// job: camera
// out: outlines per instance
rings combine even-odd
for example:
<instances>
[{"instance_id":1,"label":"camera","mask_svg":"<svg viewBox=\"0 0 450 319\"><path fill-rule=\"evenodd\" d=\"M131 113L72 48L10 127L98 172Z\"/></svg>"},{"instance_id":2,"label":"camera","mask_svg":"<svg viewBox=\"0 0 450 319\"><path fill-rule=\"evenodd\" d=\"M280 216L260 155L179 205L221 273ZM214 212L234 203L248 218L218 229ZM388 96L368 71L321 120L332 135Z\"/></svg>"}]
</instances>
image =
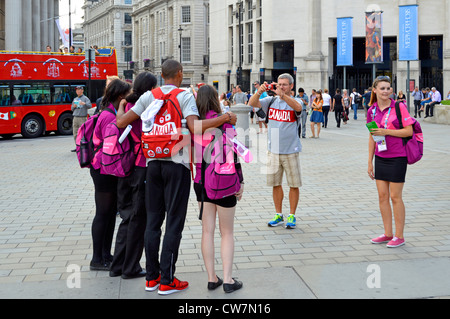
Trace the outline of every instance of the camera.
<instances>
[{"instance_id":1,"label":"camera","mask_svg":"<svg viewBox=\"0 0 450 319\"><path fill-rule=\"evenodd\" d=\"M276 90L277 89L277 85L275 84L270 84L268 85L267 86L267 90Z\"/></svg>"}]
</instances>

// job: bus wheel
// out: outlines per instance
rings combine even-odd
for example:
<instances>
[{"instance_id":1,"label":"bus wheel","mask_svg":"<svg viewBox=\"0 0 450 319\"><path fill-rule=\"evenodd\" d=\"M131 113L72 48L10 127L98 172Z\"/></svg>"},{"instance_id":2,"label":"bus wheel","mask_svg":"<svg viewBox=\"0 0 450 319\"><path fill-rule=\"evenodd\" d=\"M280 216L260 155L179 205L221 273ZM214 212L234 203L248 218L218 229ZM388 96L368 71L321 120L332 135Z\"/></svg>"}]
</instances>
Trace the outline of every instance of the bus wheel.
<instances>
[{"instance_id":1,"label":"bus wheel","mask_svg":"<svg viewBox=\"0 0 450 319\"><path fill-rule=\"evenodd\" d=\"M22 135L26 138L35 138L41 136L43 132L44 128L43 122L41 118L37 115L33 114L30 114L25 117L22 123Z\"/></svg>"},{"instance_id":2,"label":"bus wheel","mask_svg":"<svg viewBox=\"0 0 450 319\"><path fill-rule=\"evenodd\" d=\"M64 135L69 135L73 134L73 118L72 114L68 113L64 113L59 117L57 125L58 131L59 134Z\"/></svg>"}]
</instances>

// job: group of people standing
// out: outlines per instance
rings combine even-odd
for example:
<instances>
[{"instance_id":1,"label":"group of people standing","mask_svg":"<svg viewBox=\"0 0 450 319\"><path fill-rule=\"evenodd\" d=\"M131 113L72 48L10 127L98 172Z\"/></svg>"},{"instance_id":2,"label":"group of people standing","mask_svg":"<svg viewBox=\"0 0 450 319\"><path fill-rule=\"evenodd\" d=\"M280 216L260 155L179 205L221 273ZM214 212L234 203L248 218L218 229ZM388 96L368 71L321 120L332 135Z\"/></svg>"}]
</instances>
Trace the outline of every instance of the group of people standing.
<instances>
[{"instance_id":1,"label":"group of people standing","mask_svg":"<svg viewBox=\"0 0 450 319\"><path fill-rule=\"evenodd\" d=\"M136 162L132 173L124 178L102 174L100 164L101 151L97 152L90 171L94 183L96 211L92 225L93 253L90 265L91 270L108 270L111 277L120 276L124 279L146 277L145 291L157 291L161 296L185 290L190 284L186 281L181 281L175 277L176 263L186 217L191 185L190 151L182 152L186 156L176 161L171 157L157 159L145 158L141 147L142 125L141 115L156 101L155 95L162 92L163 96L169 96L174 90L182 118L186 120L187 127L193 137L197 135L202 136L207 130L220 127L232 127L236 122L237 116L230 112L222 113L218 94L212 86L206 85L200 88L195 96L188 90L178 90L183 80L183 69L181 64L174 60L167 60L162 66L162 76L165 82L164 86L156 88L157 82L155 76L145 71L138 75L132 85L120 79L114 79L106 86L100 107L100 112L95 129L94 146L101 148L107 124L115 121L119 129L132 125L131 135L135 141ZM237 194L221 200L210 200L207 196L203 197L198 176L201 172L201 165L196 165L194 187L198 199L203 198L205 206L203 217L202 253L208 274L208 289L213 290L222 285L225 292L229 293L241 288L243 284L232 277L234 246L233 228L235 207L243 194L243 186ZM222 244L223 280L217 276L214 266L214 235L216 216L219 217ZM114 255L111 252L117 211L122 219L117 234ZM145 271L139 264L144 250L146 259ZM209 111L214 114L210 119L204 118ZM161 228L165 220L164 236ZM243 176L241 172L241 184L243 185ZM163 236L161 253L160 244Z\"/></svg>"},{"instance_id":2,"label":"group of people standing","mask_svg":"<svg viewBox=\"0 0 450 319\"><path fill-rule=\"evenodd\" d=\"M129 177L119 178L101 173L98 159L94 160L90 171L95 187L96 212L92 225L93 251L90 269L110 271L110 276L121 276L127 278L146 277L145 290L165 295L185 290L190 284L175 277L179 249L186 217L193 173L190 167L190 152L186 152L181 161L175 161L171 158L151 159L137 156L134 170ZM286 229L296 229L296 211L298 207L302 182L300 163L301 142L297 123L306 113L308 102L301 88L298 97L291 96L295 80L288 74L281 74L275 86L261 84L248 102L249 106L262 110L267 115L268 141L267 185L271 187L275 212L273 219L268 222L268 227L276 227L284 224ZM391 114L396 102L389 98L390 81L389 77L380 77L375 80L370 98L367 122L375 121L379 128L372 131L369 138L368 176L377 184L380 209L385 230L383 235L371 240L374 244L387 243L387 247L397 247L405 244L403 233L405 214L402 193L406 172L406 151L401 139L412 135L412 120L405 106L400 106L405 127L401 130ZM234 246L233 228L236 203L242 198L243 188L235 195L219 200L208 199L201 184L201 164L196 163L195 170L194 188L198 202L204 201L201 250L208 277L207 289L213 290L222 285L225 292L232 292L241 288L244 284L232 277ZM141 115L155 102L156 77L147 72L139 74L132 85L117 78L108 84L101 102L99 118L95 130L95 146L101 146L106 124L115 121L120 129L132 125L132 135L136 140L136 153L142 152L140 140L142 133ZM204 85L198 91L196 97L185 89L176 94L182 116L186 121L188 129L194 138L200 135L200 152L204 151L205 132L216 127L231 128L237 123L237 116L230 112L223 112L217 92L211 85ZM312 102L311 127L319 122L317 138L322 124L326 127L324 112L328 107L337 114L336 119L339 127L341 114L346 109L345 94L341 96L339 89L333 99L323 96L329 92L316 92ZM180 87L183 79L183 67L178 61L168 60L161 66L165 85L159 88L166 96ZM221 254L223 266L223 279L219 278L215 269L214 234L218 215L221 235ZM285 173L289 190L289 214L286 220L282 210L284 194L282 184ZM114 255L111 251L117 211L122 219L117 235ZM373 136L384 136L386 142L383 148L374 142ZM145 272L139 265L144 250L146 262ZM164 220L166 225L161 248L162 228ZM392 211L396 228L394 233L392 222ZM240 170L240 181L243 186L243 174ZM235 169L242 170L239 164Z\"/></svg>"}]
</instances>

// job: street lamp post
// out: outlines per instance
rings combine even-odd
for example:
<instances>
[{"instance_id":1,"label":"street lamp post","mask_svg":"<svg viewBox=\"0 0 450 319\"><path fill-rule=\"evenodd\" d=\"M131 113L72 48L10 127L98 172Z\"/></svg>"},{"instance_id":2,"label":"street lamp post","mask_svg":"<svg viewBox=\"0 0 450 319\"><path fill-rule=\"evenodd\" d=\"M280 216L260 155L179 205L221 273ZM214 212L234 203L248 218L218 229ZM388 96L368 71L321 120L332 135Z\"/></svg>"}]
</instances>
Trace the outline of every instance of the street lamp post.
<instances>
[{"instance_id":1,"label":"street lamp post","mask_svg":"<svg viewBox=\"0 0 450 319\"><path fill-rule=\"evenodd\" d=\"M242 16L241 12L242 8L242 0L239 0L238 4L237 2L238 9L237 13L238 17L238 27L239 51L239 65L237 71L237 84L240 85L242 84L242 57L243 52L242 51L242 40L244 40L240 37L243 36L242 23Z\"/></svg>"},{"instance_id":2,"label":"street lamp post","mask_svg":"<svg viewBox=\"0 0 450 319\"><path fill-rule=\"evenodd\" d=\"M71 13L71 0L69 0L69 51L72 44L72 30Z\"/></svg>"},{"instance_id":3,"label":"street lamp post","mask_svg":"<svg viewBox=\"0 0 450 319\"><path fill-rule=\"evenodd\" d=\"M178 31L180 35L179 47L180 55L180 63L182 63L182 34L183 30L181 25L180 24Z\"/></svg>"}]
</instances>

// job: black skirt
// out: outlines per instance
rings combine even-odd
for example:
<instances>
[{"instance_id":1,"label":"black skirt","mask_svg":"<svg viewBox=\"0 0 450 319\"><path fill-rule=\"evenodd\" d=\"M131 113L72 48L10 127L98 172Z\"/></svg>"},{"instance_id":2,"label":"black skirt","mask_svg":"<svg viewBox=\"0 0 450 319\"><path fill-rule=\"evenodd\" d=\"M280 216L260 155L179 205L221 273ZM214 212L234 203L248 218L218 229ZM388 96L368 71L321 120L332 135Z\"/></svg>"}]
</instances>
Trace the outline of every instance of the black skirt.
<instances>
[{"instance_id":1,"label":"black skirt","mask_svg":"<svg viewBox=\"0 0 450 319\"><path fill-rule=\"evenodd\" d=\"M387 158L383 158L375 155L375 179L385 181L396 183L405 183L405 180L407 168L407 158L405 157Z\"/></svg>"},{"instance_id":2,"label":"black skirt","mask_svg":"<svg viewBox=\"0 0 450 319\"><path fill-rule=\"evenodd\" d=\"M204 202L206 202L214 204L221 207L227 208L231 208L236 206L237 204L237 198L236 196L232 196L226 197L222 199L212 200L207 197L206 191L202 185L198 183L194 183L194 188L198 202L202 202L202 192L204 197Z\"/></svg>"}]
</instances>

